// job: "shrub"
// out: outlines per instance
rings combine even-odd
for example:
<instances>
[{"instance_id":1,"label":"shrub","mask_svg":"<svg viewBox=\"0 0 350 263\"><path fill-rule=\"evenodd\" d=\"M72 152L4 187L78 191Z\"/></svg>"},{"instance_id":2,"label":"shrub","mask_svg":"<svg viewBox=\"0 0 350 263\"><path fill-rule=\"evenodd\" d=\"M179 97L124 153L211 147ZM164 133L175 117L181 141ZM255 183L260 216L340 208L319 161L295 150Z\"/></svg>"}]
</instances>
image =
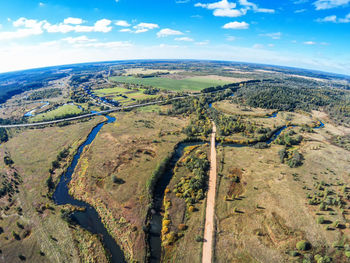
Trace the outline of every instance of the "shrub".
<instances>
[{"instance_id":1,"label":"shrub","mask_svg":"<svg viewBox=\"0 0 350 263\"><path fill-rule=\"evenodd\" d=\"M350 258L350 251L345 251L345 256L348 258Z\"/></svg>"},{"instance_id":2,"label":"shrub","mask_svg":"<svg viewBox=\"0 0 350 263\"><path fill-rule=\"evenodd\" d=\"M333 223L333 227L338 228L340 224L339 220L337 220Z\"/></svg>"},{"instance_id":3,"label":"shrub","mask_svg":"<svg viewBox=\"0 0 350 263\"><path fill-rule=\"evenodd\" d=\"M319 224L323 224L325 221L324 217L323 216L319 216L317 219L317 223Z\"/></svg>"},{"instance_id":4,"label":"shrub","mask_svg":"<svg viewBox=\"0 0 350 263\"><path fill-rule=\"evenodd\" d=\"M4 159L4 163L9 166L15 163L13 161L9 156L5 156Z\"/></svg>"},{"instance_id":5,"label":"shrub","mask_svg":"<svg viewBox=\"0 0 350 263\"><path fill-rule=\"evenodd\" d=\"M303 240L301 241L300 241L296 244L296 248L301 251L305 251L311 249L311 245L310 242Z\"/></svg>"},{"instance_id":6,"label":"shrub","mask_svg":"<svg viewBox=\"0 0 350 263\"><path fill-rule=\"evenodd\" d=\"M180 224L178 227L179 230L182 231L187 229L187 226L184 224Z\"/></svg>"},{"instance_id":7,"label":"shrub","mask_svg":"<svg viewBox=\"0 0 350 263\"><path fill-rule=\"evenodd\" d=\"M125 182L123 179L119 178L115 175L112 175L112 182L115 184L124 184Z\"/></svg>"},{"instance_id":8,"label":"shrub","mask_svg":"<svg viewBox=\"0 0 350 263\"><path fill-rule=\"evenodd\" d=\"M203 240L204 239L200 236L198 234L195 238L195 241L198 242L202 242Z\"/></svg>"},{"instance_id":9,"label":"shrub","mask_svg":"<svg viewBox=\"0 0 350 263\"><path fill-rule=\"evenodd\" d=\"M300 255L297 251L289 251L289 255L293 257L296 257Z\"/></svg>"}]
</instances>

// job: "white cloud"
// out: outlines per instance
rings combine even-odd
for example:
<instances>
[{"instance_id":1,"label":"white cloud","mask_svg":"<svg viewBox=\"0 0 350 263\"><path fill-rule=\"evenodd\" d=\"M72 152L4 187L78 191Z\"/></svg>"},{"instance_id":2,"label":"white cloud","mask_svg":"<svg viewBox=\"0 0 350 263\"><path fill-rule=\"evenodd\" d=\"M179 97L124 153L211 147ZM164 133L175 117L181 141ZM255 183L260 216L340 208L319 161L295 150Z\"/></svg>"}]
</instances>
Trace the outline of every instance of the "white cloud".
<instances>
[{"instance_id":1,"label":"white cloud","mask_svg":"<svg viewBox=\"0 0 350 263\"><path fill-rule=\"evenodd\" d=\"M62 23L67 24L69 24L78 25L83 23L84 21L80 18L74 18L70 17L63 20L65 21Z\"/></svg>"},{"instance_id":2,"label":"white cloud","mask_svg":"<svg viewBox=\"0 0 350 263\"><path fill-rule=\"evenodd\" d=\"M239 2L242 7L243 8L237 8L237 4L232 2L228 2L228 0L221 0L221 1L208 4L201 3L197 3L193 6L198 7L200 7L205 8L209 10L214 10L213 13L214 16L227 17L237 17L241 16L246 15L246 14L248 10L252 10L255 12L270 13L274 13L274 10L272 9L259 8L256 4L249 2L246 0L239 0Z\"/></svg>"},{"instance_id":3,"label":"white cloud","mask_svg":"<svg viewBox=\"0 0 350 263\"><path fill-rule=\"evenodd\" d=\"M12 23L14 27L19 28L17 27L21 27L15 31L4 32L0 32L0 40L9 40L23 38L36 35L40 35L43 33L42 26L45 22L46 21L39 21L31 19L27 19L22 17Z\"/></svg>"},{"instance_id":4,"label":"white cloud","mask_svg":"<svg viewBox=\"0 0 350 263\"><path fill-rule=\"evenodd\" d=\"M113 28L109 25L113 22L112 21L107 19L103 19L96 21L94 25L92 26L76 25L72 25L63 23L55 24L53 25L48 22L45 23L43 27L47 32L52 33L58 33L79 32L101 32L105 33L110 32Z\"/></svg>"},{"instance_id":5,"label":"white cloud","mask_svg":"<svg viewBox=\"0 0 350 263\"><path fill-rule=\"evenodd\" d=\"M330 15L332 16L328 16L321 19L322 18L320 18L315 21L320 22L332 22L336 23L337 21L337 16L335 15Z\"/></svg>"},{"instance_id":6,"label":"white cloud","mask_svg":"<svg viewBox=\"0 0 350 263\"><path fill-rule=\"evenodd\" d=\"M236 3L231 3L226 0L223 0L221 1L209 4L205 4L199 3L195 4L195 7L199 7L206 8L210 10L219 9L231 9L236 8Z\"/></svg>"},{"instance_id":7,"label":"white cloud","mask_svg":"<svg viewBox=\"0 0 350 263\"><path fill-rule=\"evenodd\" d=\"M42 7L46 5L42 2L39 2L39 6Z\"/></svg>"},{"instance_id":8,"label":"white cloud","mask_svg":"<svg viewBox=\"0 0 350 263\"><path fill-rule=\"evenodd\" d=\"M129 27L130 25L127 21L123 20L119 20L115 22L115 25L123 27Z\"/></svg>"},{"instance_id":9,"label":"white cloud","mask_svg":"<svg viewBox=\"0 0 350 263\"><path fill-rule=\"evenodd\" d=\"M172 35L181 35L185 34L180 31L174 30L167 28L161 30L157 33L157 37L166 37Z\"/></svg>"},{"instance_id":10,"label":"white cloud","mask_svg":"<svg viewBox=\"0 0 350 263\"><path fill-rule=\"evenodd\" d=\"M124 29L119 30L119 32L132 32L132 30L128 28L124 28Z\"/></svg>"},{"instance_id":11,"label":"white cloud","mask_svg":"<svg viewBox=\"0 0 350 263\"><path fill-rule=\"evenodd\" d=\"M269 33L263 34L259 34L259 36L264 36L269 37L273 39L280 39L282 35L282 34L281 32L278 32L274 33Z\"/></svg>"},{"instance_id":12,"label":"white cloud","mask_svg":"<svg viewBox=\"0 0 350 263\"><path fill-rule=\"evenodd\" d=\"M347 14L345 18L341 18L337 21L340 23L350 23L350 13L348 14Z\"/></svg>"},{"instance_id":13,"label":"white cloud","mask_svg":"<svg viewBox=\"0 0 350 263\"><path fill-rule=\"evenodd\" d=\"M294 13L303 13L307 11L307 9L297 9L299 10L295 10Z\"/></svg>"},{"instance_id":14,"label":"white cloud","mask_svg":"<svg viewBox=\"0 0 350 263\"><path fill-rule=\"evenodd\" d=\"M342 23L350 23L350 13L348 14L343 18L337 18L337 16L335 15L327 16L323 18L319 18L315 21L322 23L323 22Z\"/></svg>"},{"instance_id":15,"label":"white cloud","mask_svg":"<svg viewBox=\"0 0 350 263\"><path fill-rule=\"evenodd\" d=\"M176 41L180 41L191 42L195 41L191 38L187 37L178 37L180 38L175 38Z\"/></svg>"},{"instance_id":16,"label":"white cloud","mask_svg":"<svg viewBox=\"0 0 350 263\"><path fill-rule=\"evenodd\" d=\"M224 25L222 28L227 29L247 29L249 28L249 24L245 22L240 22L234 21L236 22L230 22Z\"/></svg>"},{"instance_id":17,"label":"white cloud","mask_svg":"<svg viewBox=\"0 0 350 263\"><path fill-rule=\"evenodd\" d=\"M321 10L330 9L332 8L344 6L349 4L350 2L350 0L317 0L317 1L313 3L316 8L316 10Z\"/></svg>"},{"instance_id":18,"label":"white cloud","mask_svg":"<svg viewBox=\"0 0 350 263\"><path fill-rule=\"evenodd\" d=\"M223 17L238 17L246 14L246 10L242 9L241 10L235 9L215 9L213 13L214 16Z\"/></svg>"},{"instance_id":19,"label":"white cloud","mask_svg":"<svg viewBox=\"0 0 350 263\"><path fill-rule=\"evenodd\" d=\"M272 44L268 44L268 47L274 47L276 45Z\"/></svg>"},{"instance_id":20,"label":"white cloud","mask_svg":"<svg viewBox=\"0 0 350 263\"><path fill-rule=\"evenodd\" d=\"M302 42L306 45L316 45L316 42L312 41L311 41Z\"/></svg>"},{"instance_id":21,"label":"white cloud","mask_svg":"<svg viewBox=\"0 0 350 263\"><path fill-rule=\"evenodd\" d=\"M134 26L133 28L135 29L134 33L143 33L156 28L159 28L159 25L157 24L151 23L147 23L141 22L143 23L139 23L139 24Z\"/></svg>"},{"instance_id":22,"label":"white cloud","mask_svg":"<svg viewBox=\"0 0 350 263\"><path fill-rule=\"evenodd\" d=\"M106 19L103 19L99 20L95 23L93 31L98 32L105 32L103 33L110 32L112 29L112 27L108 26L113 22L110 20Z\"/></svg>"},{"instance_id":23,"label":"white cloud","mask_svg":"<svg viewBox=\"0 0 350 263\"><path fill-rule=\"evenodd\" d=\"M240 5L245 6L248 10L251 9L255 12L262 13L273 13L276 11L272 9L260 8L255 4L251 2L249 2L246 0L239 0Z\"/></svg>"}]
</instances>

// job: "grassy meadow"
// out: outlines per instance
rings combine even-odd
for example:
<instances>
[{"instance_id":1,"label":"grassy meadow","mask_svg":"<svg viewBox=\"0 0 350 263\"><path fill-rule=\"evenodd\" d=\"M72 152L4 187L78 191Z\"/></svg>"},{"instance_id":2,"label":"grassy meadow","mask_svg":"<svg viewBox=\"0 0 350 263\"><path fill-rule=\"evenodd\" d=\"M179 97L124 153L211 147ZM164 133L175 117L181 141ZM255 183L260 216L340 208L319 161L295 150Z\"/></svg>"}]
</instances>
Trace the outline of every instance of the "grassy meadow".
<instances>
[{"instance_id":1,"label":"grassy meadow","mask_svg":"<svg viewBox=\"0 0 350 263\"><path fill-rule=\"evenodd\" d=\"M82 112L81 108L80 110L76 105L69 104L65 104L55 109L48 111L44 113L39 114L29 118L29 122L39 122L43 121L52 120L63 117L70 114L78 114Z\"/></svg>"},{"instance_id":2,"label":"grassy meadow","mask_svg":"<svg viewBox=\"0 0 350 263\"><path fill-rule=\"evenodd\" d=\"M7 142L0 145L0 169L2 174L9 174L13 168L21 178L18 187L18 192L13 195L10 201L1 197L0 202L6 210L1 209L0 226L4 232L0 234L1 256L3 262L21 262L20 256L28 262L80 262L80 258L84 258L83 254L92 245L88 242L80 244L86 249L79 251L75 245L77 240L97 240L97 238L79 228L71 227L61 218L61 206L57 206L47 197L48 189L46 182L51 164L56 158L59 152L69 147L71 156L77 148L84 140L94 126L103 120L103 116L99 116L87 122L80 122L62 127L48 127L41 129L34 129L12 130L12 138ZM66 163L62 163L60 168L55 171L54 181L58 180L58 177L69 163L69 157ZM4 164L3 160L5 155L9 155L14 162L12 168ZM104 255L100 245L96 243L96 255Z\"/></svg>"},{"instance_id":3,"label":"grassy meadow","mask_svg":"<svg viewBox=\"0 0 350 263\"><path fill-rule=\"evenodd\" d=\"M164 77L140 78L133 77L129 76L117 76L115 77L111 77L110 80L116 82L127 83L132 84L136 84L155 87L156 88L179 92L180 91L199 91L205 88L231 83L230 81L226 81L213 78L206 78L199 76L194 77L190 77L183 79L172 79Z\"/></svg>"},{"instance_id":4,"label":"grassy meadow","mask_svg":"<svg viewBox=\"0 0 350 263\"><path fill-rule=\"evenodd\" d=\"M147 184L157 166L173 149L176 144L186 136L181 133L182 128L188 124L187 118L162 116L155 112L146 112L132 111L130 112L122 112L114 114L116 122L104 126L92 144L81 157L75 173L71 182L71 194L80 199L84 200L94 206L112 235L123 249L129 260L143 261L145 254L145 234L143 229L150 200L148 191Z\"/></svg>"}]
</instances>

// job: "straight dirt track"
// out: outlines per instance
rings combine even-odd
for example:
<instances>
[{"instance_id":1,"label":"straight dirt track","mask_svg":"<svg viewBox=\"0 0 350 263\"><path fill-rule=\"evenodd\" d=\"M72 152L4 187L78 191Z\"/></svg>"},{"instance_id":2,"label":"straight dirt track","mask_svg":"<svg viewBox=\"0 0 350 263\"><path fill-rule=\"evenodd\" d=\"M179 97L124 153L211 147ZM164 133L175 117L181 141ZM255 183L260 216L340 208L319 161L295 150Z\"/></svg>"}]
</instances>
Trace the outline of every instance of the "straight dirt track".
<instances>
[{"instance_id":1,"label":"straight dirt track","mask_svg":"<svg viewBox=\"0 0 350 263\"><path fill-rule=\"evenodd\" d=\"M204 234L204 239L202 255L202 263L212 263L212 254L214 231L214 221L215 205L216 191L217 173L216 152L215 143L216 127L213 121L213 128L211 136L210 164L209 183L207 198L206 211L205 225Z\"/></svg>"}]
</instances>

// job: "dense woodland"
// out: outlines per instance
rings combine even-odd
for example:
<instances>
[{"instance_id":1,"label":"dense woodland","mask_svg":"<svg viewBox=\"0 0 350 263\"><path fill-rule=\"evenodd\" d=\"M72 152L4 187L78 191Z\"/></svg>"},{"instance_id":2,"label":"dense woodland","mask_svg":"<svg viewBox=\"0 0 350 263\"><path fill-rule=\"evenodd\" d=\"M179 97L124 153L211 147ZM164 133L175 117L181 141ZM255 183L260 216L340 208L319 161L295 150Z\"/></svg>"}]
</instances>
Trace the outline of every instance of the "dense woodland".
<instances>
[{"instance_id":1,"label":"dense woodland","mask_svg":"<svg viewBox=\"0 0 350 263\"><path fill-rule=\"evenodd\" d=\"M306 80L302 80L294 78L288 78L282 81L275 80L273 81L266 81L259 83L247 84L245 88L237 90L237 96L233 99L237 102L253 107L257 107L287 111L303 110L308 111L313 110L325 110L337 124L350 125L350 92L343 89L334 89L327 86L321 86L320 82Z\"/></svg>"},{"instance_id":2,"label":"dense woodland","mask_svg":"<svg viewBox=\"0 0 350 263\"><path fill-rule=\"evenodd\" d=\"M52 98L57 97L62 94L62 90L58 88L50 88L52 89L47 89L33 92L31 95L29 95L27 99L30 100L38 100Z\"/></svg>"}]
</instances>

